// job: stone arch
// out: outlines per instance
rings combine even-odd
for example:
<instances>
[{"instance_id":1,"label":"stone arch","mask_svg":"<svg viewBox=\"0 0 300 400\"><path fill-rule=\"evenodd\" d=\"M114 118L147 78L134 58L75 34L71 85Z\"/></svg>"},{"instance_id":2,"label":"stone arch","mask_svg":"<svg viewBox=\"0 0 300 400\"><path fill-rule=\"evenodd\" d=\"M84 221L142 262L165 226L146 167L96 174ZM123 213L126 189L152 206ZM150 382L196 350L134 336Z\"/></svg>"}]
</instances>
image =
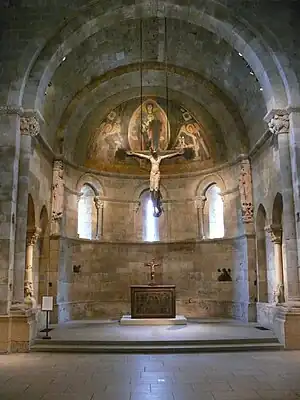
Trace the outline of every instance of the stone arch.
<instances>
[{"instance_id":1,"label":"stone arch","mask_svg":"<svg viewBox=\"0 0 300 400\"><path fill-rule=\"evenodd\" d=\"M83 185L86 184L90 186L93 190L95 194L95 196L99 196L104 197L105 195L104 187L102 183L100 181L95 175L89 173L81 176L78 181L76 187L76 191L79 193Z\"/></svg>"},{"instance_id":2,"label":"stone arch","mask_svg":"<svg viewBox=\"0 0 300 400\"><path fill-rule=\"evenodd\" d=\"M219 174L214 173L212 174L206 175L199 183L196 188L195 195L195 197L200 196L205 196L205 193L210 186L214 184L215 184L221 189L221 193L225 192L226 190L226 185L223 179Z\"/></svg>"},{"instance_id":3,"label":"stone arch","mask_svg":"<svg viewBox=\"0 0 300 400\"><path fill-rule=\"evenodd\" d=\"M225 183L222 178L217 174L210 174L203 179L198 185L196 189L195 198L196 196L196 202L200 202L200 204L197 204L198 216L198 231L201 238L213 238L214 235L211 230L213 228L213 224L212 220L214 219L212 214L215 214L215 212L212 208L211 199L206 196L208 195L213 187L217 187L220 191L221 199L223 203L221 212L223 221L219 218L218 223L219 225L215 227L215 231L220 232L220 237L223 237L225 232L224 217L224 201L222 197L222 193L225 192L226 188Z\"/></svg>"},{"instance_id":4,"label":"stone arch","mask_svg":"<svg viewBox=\"0 0 300 400\"><path fill-rule=\"evenodd\" d=\"M36 306L36 300L35 298L36 294L34 284L34 270L36 270L36 264L37 260L36 253L36 246L37 242L40 232L40 228L36 224L35 206L33 198L29 192L28 196L27 213L26 245L26 252L24 290L25 302L29 304L31 308Z\"/></svg>"},{"instance_id":5,"label":"stone arch","mask_svg":"<svg viewBox=\"0 0 300 400\"><path fill-rule=\"evenodd\" d=\"M170 18L183 19L200 26L216 34L228 42L238 51L242 53L248 63L256 73L264 90L264 95L268 110L275 108L282 108L287 106L287 98L293 99L292 103L298 104L299 94L293 95L292 84L296 83L285 70L286 69L275 55L278 48L272 48L272 53L264 42L265 38L260 35L255 36L253 32L265 32L264 26L257 29L253 26L249 27L244 23L233 18L228 8L211 0L207 7L199 9L194 6L192 12L188 9L189 5L170 4L166 2L161 2L159 10ZM102 9L98 10L93 4L95 15L89 20L86 16L86 22L80 25L79 18L74 18L67 23L64 30L60 30L59 35L54 36L51 42L52 48L46 45L38 58L36 54L31 55L31 59L36 61L31 72L31 82L28 89L34 91L33 83L34 79L39 82L35 91L34 104L29 104L30 108L38 106L39 94L44 92L45 87L55 70L62 63L62 58L68 54L74 46L78 46L83 40L109 24L115 24L116 20L132 19L135 15L148 16L157 16L157 10L148 3L136 6L120 7L108 13L103 13ZM286 88L281 78L283 74L288 87L288 96L286 92ZM225 21L218 20L218 15L225 16ZM273 88L278 88L279 95L277 97ZM74 32L67 37L69 29ZM272 47L279 44L272 41ZM84 20L85 16L80 13L80 17ZM87 16L93 12L90 8ZM73 30L71 25L76 26Z\"/></svg>"},{"instance_id":6,"label":"stone arch","mask_svg":"<svg viewBox=\"0 0 300 400\"><path fill-rule=\"evenodd\" d=\"M142 193L149 189L149 180L137 185L133 192L133 198L135 201L139 201L139 199ZM160 184L160 190L162 197L163 201L168 199L169 197L168 192L165 186L161 183Z\"/></svg>"},{"instance_id":7,"label":"stone arch","mask_svg":"<svg viewBox=\"0 0 300 400\"><path fill-rule=\"evenodd\" d=\"M267 221L267 217L266 212L264 206L260 204L257 211L255 219L256 237L256 274L257 296L257 302L268 302L268 285L267 264L266 241L266 232L265 230Z\"/></svg>"}]
</instances>

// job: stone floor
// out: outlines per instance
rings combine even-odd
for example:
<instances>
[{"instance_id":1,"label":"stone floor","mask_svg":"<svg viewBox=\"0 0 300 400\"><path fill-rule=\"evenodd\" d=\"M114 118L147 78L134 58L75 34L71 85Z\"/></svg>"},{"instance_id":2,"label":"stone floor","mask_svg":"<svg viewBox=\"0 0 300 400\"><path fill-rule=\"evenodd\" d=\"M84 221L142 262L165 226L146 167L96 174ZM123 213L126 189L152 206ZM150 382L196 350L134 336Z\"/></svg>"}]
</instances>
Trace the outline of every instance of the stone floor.
<instances>
[{"instance_id":1,"label":"stone floor","mask_svg":"<svg viewBox=\"0 0 300 400\"><path fill-rule=\"evenodd\" d=\"M198 355L161 355L157 356L131 355L67 354L40 353L4 355L0 356L0 400L7 400L151 400L256 400L260 399L271 400L300 400L300 352L280 352L202 354Z\"/></svg>"},{"instance_id":2,"label":"stone floor","mask_svg":"<svg viewBox=\"0 0 300 400\"><path fill-rule=\"evenodd\" d=\"M120 326L118 321L90 320L92 321L74 321L60 325L53 325L53 329L50 333L52 339L60 340L113 341L152 341L175 340L212 340L235 339L266 338L275 337L271 331L263 331L256 329L257 323L253 324L247 324L234 320L213 320L189 320L187 325L179 326ZM39 334L40 338L45 334Z\"/></svg>"}]
</instances>

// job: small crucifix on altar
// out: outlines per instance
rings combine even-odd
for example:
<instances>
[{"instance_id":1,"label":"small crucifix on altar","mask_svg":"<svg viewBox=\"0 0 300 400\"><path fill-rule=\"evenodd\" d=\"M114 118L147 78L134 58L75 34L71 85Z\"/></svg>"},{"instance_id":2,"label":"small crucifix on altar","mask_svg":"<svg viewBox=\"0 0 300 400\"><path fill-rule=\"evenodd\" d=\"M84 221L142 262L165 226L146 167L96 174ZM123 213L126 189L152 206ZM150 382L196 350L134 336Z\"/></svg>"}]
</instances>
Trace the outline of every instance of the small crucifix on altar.
<instances>
[{"instance_id":1,"label":"small crucifix on altar","mask_svg":"<svg viewBox=\"0 0 300 400\"><path fill-rule=\"evenodd\" d=\"M150 267L150 274L151 280L149 284L151 285L155 285L156 284L155 279L155 268L159 266L160 265L159 263L155 263L155 259L153 258L151 262L144 264L149 267Z\"/></svg>"}]
</instances>

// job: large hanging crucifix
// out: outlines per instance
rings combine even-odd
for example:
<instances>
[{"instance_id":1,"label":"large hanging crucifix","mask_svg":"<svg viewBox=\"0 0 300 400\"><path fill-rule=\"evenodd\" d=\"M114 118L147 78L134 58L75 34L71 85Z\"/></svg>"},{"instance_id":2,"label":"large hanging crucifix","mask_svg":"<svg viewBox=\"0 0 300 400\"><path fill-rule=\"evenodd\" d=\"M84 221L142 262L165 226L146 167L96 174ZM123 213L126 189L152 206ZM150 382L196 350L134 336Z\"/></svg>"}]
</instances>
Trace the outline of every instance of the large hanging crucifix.
<instances>
[{"instance_id":1,"label":"large hanging crucifix","mask_svg":"<svg viewBox=\"0 0 300 400\"><path fill-rule=\"evenodd\" d=\"M183 155L184 151L182 150L174 152L163 152L168 154L159 155L157 150L150 148L150 155L148 151L138 152L128 151L125 153L129 156L134 156L151 161L150 182L150 191L151 199L153 204L154 212L154 216L159 217L162 211L161 206L160 197L161 199L160 190L160 169L159 169L161 161L165 159L172 158L176 156Z\"/></svg>"}]
</instances>

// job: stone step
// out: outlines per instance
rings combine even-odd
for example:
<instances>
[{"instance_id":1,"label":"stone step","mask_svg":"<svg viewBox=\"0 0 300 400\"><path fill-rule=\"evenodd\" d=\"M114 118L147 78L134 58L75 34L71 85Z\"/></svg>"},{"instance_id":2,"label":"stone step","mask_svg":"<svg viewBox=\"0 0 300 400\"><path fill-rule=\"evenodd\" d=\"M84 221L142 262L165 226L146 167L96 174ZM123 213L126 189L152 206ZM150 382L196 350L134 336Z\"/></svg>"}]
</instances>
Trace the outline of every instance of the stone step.
<instances>
[{"instance_id":1,"label":"stone step","mask_svg":"<svg viewBox=\"0 0 300 400\"><path fill-rule=\"evenodd\" d=\"M278 339L275 337L264 337L262 338L232 338L216 339L208 340L210 339L196 340L160 340L142 341L144 340L134 341L130 340L126 341L119 341L117 340L113 341L87 340L71 340L51 339L51 345L57 345L61 346L65 345L102 346L117 346L115 345L124 346L132 345L145 346L179 346L184 343L188 345L220 345L229 344L233 345L250 344L267 344L278 343ZM39 344L43 345L46 343L44 339L36 339L33 344L37 345ZM50 339L48 343L50 344Z\"/></svg>"},{"instance_id":2,"label":"stone step","mask_svg":"<svg viewBox=\"0 0 300 400\"><path fill-rule=\"evenodd\" d=\"M284 346L279 343L246 343L232 344L228 343L218 344L188 344L183 342L179 344L158 345L154 343L146 345L141 345L140 343L121 345L116 341L114 345L96 344L85 345L83 344L58 344L54 342L47 341L47 343L43 342L31 346L31 352L51 352L56 353L60 352L71 353L99 353L134 354L170 353L199 353L222 352L235 352L258 351L267 351L282 350Z\"/></svg>"}]
</instances>

